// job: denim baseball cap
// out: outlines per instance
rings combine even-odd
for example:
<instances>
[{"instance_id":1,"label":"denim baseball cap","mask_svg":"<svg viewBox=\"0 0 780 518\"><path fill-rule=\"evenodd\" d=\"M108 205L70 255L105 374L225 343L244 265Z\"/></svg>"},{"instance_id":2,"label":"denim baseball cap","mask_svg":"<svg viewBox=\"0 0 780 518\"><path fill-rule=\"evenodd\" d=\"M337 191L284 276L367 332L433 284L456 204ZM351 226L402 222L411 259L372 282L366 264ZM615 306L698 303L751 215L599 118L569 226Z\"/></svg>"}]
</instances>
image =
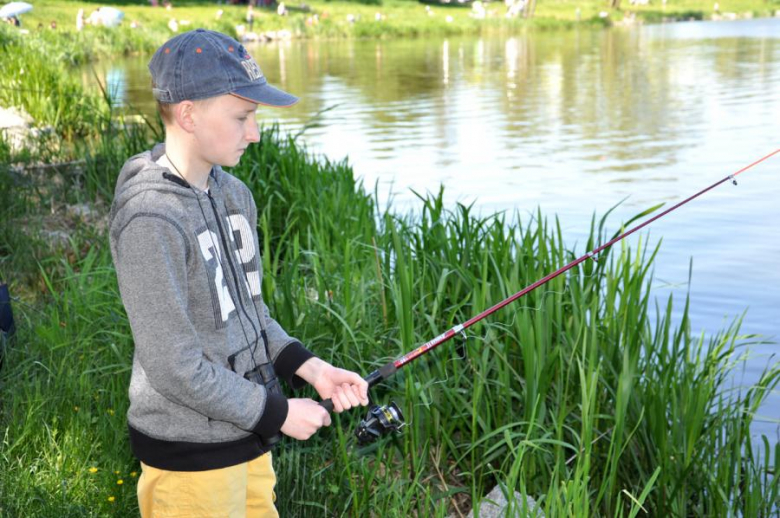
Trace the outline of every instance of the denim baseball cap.
<instances>
[{"instance_id":1,"label":"denim baseball cap","mask_svg":"<svg viewBox=\"0 0 780 518\"><path fill-rule=\"evenodd\" d=\"M234 39L218 32L202 29L196 29L173 37L156 51L148 65L153 81L153 96L161 103L177 103L187 100L197 100L230 94L258 104L281 107L291 106L297 102L298 98L270 85L256 62L241 44Z\"/></svg>"}]
</instances>

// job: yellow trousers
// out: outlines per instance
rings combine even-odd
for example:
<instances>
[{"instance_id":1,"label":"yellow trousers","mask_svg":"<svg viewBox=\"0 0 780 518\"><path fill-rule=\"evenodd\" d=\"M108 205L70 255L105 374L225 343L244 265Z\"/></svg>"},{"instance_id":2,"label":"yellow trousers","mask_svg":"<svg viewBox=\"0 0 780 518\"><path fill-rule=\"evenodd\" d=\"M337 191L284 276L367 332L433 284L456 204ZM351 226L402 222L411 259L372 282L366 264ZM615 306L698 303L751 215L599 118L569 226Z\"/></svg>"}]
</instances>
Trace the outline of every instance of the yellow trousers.
<instances>
[{"instance_id":1,"label":"yellow trousers","mask_svg":"<svg viewBox=\"0 0 780 518\"><path fill-rule=\"evenodd\" d=\"M270 451L252 461L227 468L196 472L165 471L142 464L142 473L138 482L138 500L142 518L169 518L173 517L190 518L279 518L274 504L275 496L273 490L276 480L272 464L272 457Z\"/></svg>"}]
</instances>

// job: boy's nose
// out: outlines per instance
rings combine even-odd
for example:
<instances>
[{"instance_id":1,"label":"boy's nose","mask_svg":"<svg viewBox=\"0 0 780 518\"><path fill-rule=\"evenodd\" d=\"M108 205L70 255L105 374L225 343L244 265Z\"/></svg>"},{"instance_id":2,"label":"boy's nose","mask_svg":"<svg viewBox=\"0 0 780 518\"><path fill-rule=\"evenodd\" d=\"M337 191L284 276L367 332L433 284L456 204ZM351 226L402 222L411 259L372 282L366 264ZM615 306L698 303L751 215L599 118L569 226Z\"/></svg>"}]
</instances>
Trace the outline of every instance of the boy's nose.
<instances>
[{"instance_id":1,"label":"boy's nose","mask_svg":"<svg viewBox=\"0 0 780 518\"><path fill-rule=\"evenodd\" d=\"M259 130L257 121L255 117L250 117L251 121L248 128L246 136L246 140L251 143L259 142L260 138Z\"/></svg>"}]
</instances>

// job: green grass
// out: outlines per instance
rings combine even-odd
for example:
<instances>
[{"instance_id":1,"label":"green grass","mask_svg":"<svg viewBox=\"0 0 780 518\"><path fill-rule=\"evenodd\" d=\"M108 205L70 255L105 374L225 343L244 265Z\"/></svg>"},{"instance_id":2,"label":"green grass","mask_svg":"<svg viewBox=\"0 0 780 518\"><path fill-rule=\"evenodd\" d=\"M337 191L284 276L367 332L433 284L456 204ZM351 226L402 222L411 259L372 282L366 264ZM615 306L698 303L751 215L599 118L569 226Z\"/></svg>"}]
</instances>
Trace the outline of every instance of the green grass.
<instances>
[{"instance_id":1,"label":"green grass","mask_svg":"<svg viewBox=\"0 0 780 518\"><path fill-rule=\"evenodd\" d=\"M728 384L748 345L761 338L740 333L740 318L707 340L690 334L687 300L657 300L651 289L653 260L658 249L642 241L622 244L581 265L470 329L468 342L454 341L407 367L373 393L378 402L397 400L409 422L402 435L359 450L351 437L360 412L336 417L334 426L304 444L287 441L275 456L282 516L445 516L457 509L464 513L497 483L535 497L549 516L776 516L780 505L780 482L773 474L780 462L780 446L751 442L750 426L758 406L780 380L780 364L771 364L756 385L738 392ZM0 514L4 516L135 516L135 476L140 471L128 448L125 418L132 340L117 288L103 223L122 161L160 139L158 125L131 125L113 112L109 97L99 98L62 79L65 61L36 58L56 42L22 40L0 30L2 67L26 52L26 74L2 74L0 85L35 86L42 95L12 97L54 129L50 143L16 152L0 144L0 277L11 283L19 332L9 349L0 376ZM259 207L258 231L263 248L264 289L275 318L327 361L366 373L504 298L612 237L606 229L619 223L593 217L589 240L581 250L571 250L561 239L561 224L538 213L531 221L475 216L470 206L444 207L442 193L420 198L419 212L407 216L383 210L355 179L349 164L311 156L294 140L269 127L233 172L250 186ZM68 205L87 203L96 212L87 218L69 215ZM55 242L45 232L68 231L69 240ZM684 304L683 316L673 320L673 304ZM40 169L40 162L76 164Z\"/></svg>"}]
</instances>

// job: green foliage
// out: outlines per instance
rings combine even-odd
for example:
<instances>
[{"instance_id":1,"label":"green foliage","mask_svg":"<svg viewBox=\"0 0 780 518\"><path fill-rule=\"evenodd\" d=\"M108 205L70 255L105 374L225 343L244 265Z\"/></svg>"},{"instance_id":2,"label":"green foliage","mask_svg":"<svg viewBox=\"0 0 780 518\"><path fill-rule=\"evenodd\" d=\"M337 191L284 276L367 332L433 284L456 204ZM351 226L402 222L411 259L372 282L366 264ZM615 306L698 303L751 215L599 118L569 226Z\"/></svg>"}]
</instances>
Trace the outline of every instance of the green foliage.
<instances>
[{"instance_id":1,"label":"green foliage","mask_svg":"<svg viewBox=\"0 0 780 518\"><path fill-rule=\"evenodd\" d=\"M5 24L0 30L0 63L3 73L0 77L0 106L21 108L32 117L40 126L52 126L57 134L68 140L93 134L95 120L105 116L105 104L96 96L85 95L79 82L65 73L64 64L60 59L53 59L48 54L46 45L22 41L23 37Z\"/></svg>"},{"instance_id":2,"label":"green foliage","mask_svg":"<svg viewBox=\"0 0 780 518\"><path fill-rule=\"evenodd\" d=\"M727 384L744 348L759 337L739 334L740 318L708 340L690 334L687 300L675 326L672 299L657 302L651 289L653 260L659 248L640 242L632 247L624 242L583 263L468 330L468 340L449 342L374 390L377 401L397 400L410 423L401 434L361 450L350 436L361 412L336 416L333 426L306 443L288 441L275 453L280 513L284 516L446 516L457 509L464 514L497 483L535 497L547 516L772 516L780 504L780 483L774 473L780 461L780 445L752 443L749 427L759 405L780 380L780 366L771 364L755 386L736 391ZM109 95L92 100L72 86L83 103L94 103L96 115L85 124L69 112L81 105L58 97L61 87L39 80L62 110L55 136L67 144L55 149L30 149L24 155L25 173L0 167L0 276L11 282L19 335L8 351L0 378L0 513L3 517L136 515L134 474L140 471L128 448L125 423L132 339L119 296L104 228L94 222L61 218L61 204L87 203L105 216L121 162L161 138L159 123L132 124L114 112ZM564 245L560 224L538 214L530 220L475 216L471 206L444 207L443 194L421 197L419 214L401 215L382 209L355 179L350 164L309 155L296 140L268 127L232 172L252 189L259 209L258 231L263 249L264 291L275 318L326 360L365 374L526 286L582 254ZM587 251L608 239L606 216L592 219ZM67 240L55 244L46 233L49 213L70 232ZM82 162L30 174L39 159ZM0 44L12 49L16 37L0 30ZM39 62L34 77L53 77L54 72ZM48 107L27 105L45 119Z\"/></svg>"},{"instance_id":3,"label":"green foliage","mask_svg":"<svg viewBox=\"0 0 780 518\"><path fill-rule=\"evenodd\" d=\"M696 20L700 21L708 18L702 10L691 10L677 11L670 17L669 13L662 10L642 10L642 18L648 23L662 23L671 19L674 20L683 20L685 21Z\"/></svg>"},{"instance_id":4,"label":"green foliage","mask_svg":"<svg viewBox=\"0 0 780 518\"><path fill-rule=\"evenodd\" d=\"M5 132L0 132L0 163L5 164L9 163L12 155L10 143L7 140Z\"/></svg>"},{"instance_id":5,"label":"green foliage","mask_svg":"<svg viewBox=\"0 0 780 518\"><path fill-rule=\"evenodd\" d=\"M0 461L7 474L0 483L0 507L6 516L99 516L118 506L128 516L136 506L132 471L140 471L129 453L124 415L130 358L132 350L130 335L116 291L116 283L106 248L83 251L75 239L69 249L83 254L75 265L57 258L42 261L41 276L49 291L49 302L30 314L16 308L22 319L20 333L8 355L2 379L4 397L1 415L3 439ZM45 272L57 269L60 278L56 281ZM98 467L96 474L89 471L90 467ZM107 501L113 495L116 502Z\"/></svg>"},{"instance_id":6,"label":"green foliage","mask_svg":"<svg viewBox=\"0 0 780 518\"><path fill-rule=\"evenodd\" d=\"M282 515L443 515L480 498L497 482L537 497L548 516L636 514L642 505L652 515L770 515L777 503L778 483L768 472L774 460L768 447L756 459L748 428L758 405L780 378L780 367L769 368L758 384L743 393L728 392L725 380L738 359L737 349L752 338L738 335L739 320L707 342L690 336L685 309L679 329L672 326L672 300L656 308L650 291L652 259L658 249L640 245L636 252L624 245L580 265L469 330L469 342L448 344L407 368L375 392L379 400L398 399L409 422L403 435L360 450L350 437L360 413L339 416L332 427L305 444L288 441L276 454ZM256 193L268 300L276 317L326 360L366 373L572 260L578 254L562 245L560 225L547 223L541 215L524 225L508 223L501 217L476 218L468 206L446 209L441 194L421 198L421 213L413 217L378 211L374 200L356 183L348 163L312 159L294 140L270 128L234 171ZM59 256L30 258L46 291L33 308L19 306L21 338L9 354L0 385L5 396L0 417L3 442L0 465L4 473L1 499L8 517L25 514L74 516L113 510L132 515L135 503L130 473L139 471L125 441L124 416L132 346L105 240L85 241L75 236ZM96 200L109 193L114 174L84 176L84 189ZM593 221L588 250L607 239L604 220ZM127 155L143 140L139 136L120 141ZM104 163L116 164L113 152Z\"/></svg>"}]
</instances>

